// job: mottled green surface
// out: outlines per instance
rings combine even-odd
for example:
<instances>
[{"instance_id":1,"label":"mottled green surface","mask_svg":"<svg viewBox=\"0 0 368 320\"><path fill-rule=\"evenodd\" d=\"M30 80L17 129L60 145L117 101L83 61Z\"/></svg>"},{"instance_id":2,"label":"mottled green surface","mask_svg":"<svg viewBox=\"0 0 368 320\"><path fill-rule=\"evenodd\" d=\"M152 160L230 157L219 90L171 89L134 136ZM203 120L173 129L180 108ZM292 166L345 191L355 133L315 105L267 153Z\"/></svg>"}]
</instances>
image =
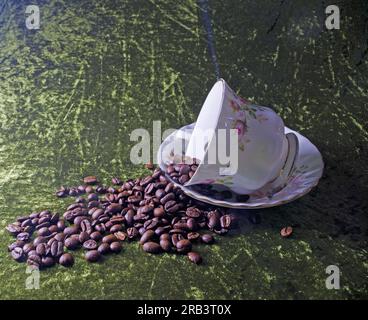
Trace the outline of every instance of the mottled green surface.
<instances>
[{"instance_id":1,"label":"mottled green surface","mask_svg":"<svg viewBox=\"0 0 368 320\"><path fill-rule=\"evenodd\" d=\"M130 163L129 154L132 144L128 134L137 127L152 128L152 120L161 120L163 129L179 127L195 120L204 99L215 79L195 1L153 0L125 1L32 1L41 7L41 30L26 30L24 21L26 1L0 0L0 298L38 299L95 298L102 299L171 298L224 299L300 299L368 298L368 288L367 148L368 60L368 5L366 1L335 1L341 8L341 30L327 31L324 25L324 1L310 0L211 1L217 52L223 77L242 95L264 105L272 105L284 118L287 125L306 135L320 148L326 163L326 171L318 187L301 199L285 206L261 211L262 223L254 226L244 217L240 230L219 240L215 246L198 248L206 263L198 267L188 263L184 257L171 255L151 256L143 253L137 244L125 245L123 254L108 257L103 264L86 264L80 251L76 255L76 265L69 270L59 266L42 272L40 290L25 290L26 266L12 261L6 249L12 238L3 229L19 215L47 208L60 212L72 199L56 200L52 192L61 185L76 185L82 176L96 174L107 183L114 174L124 178L144 174L145 170ZM325 267L331 264L339 265L341 273L341 290L326 290L325 285ZM294 237L282 240L278 231L283 225L295 225Z\"/></svg>"}]
</instances>

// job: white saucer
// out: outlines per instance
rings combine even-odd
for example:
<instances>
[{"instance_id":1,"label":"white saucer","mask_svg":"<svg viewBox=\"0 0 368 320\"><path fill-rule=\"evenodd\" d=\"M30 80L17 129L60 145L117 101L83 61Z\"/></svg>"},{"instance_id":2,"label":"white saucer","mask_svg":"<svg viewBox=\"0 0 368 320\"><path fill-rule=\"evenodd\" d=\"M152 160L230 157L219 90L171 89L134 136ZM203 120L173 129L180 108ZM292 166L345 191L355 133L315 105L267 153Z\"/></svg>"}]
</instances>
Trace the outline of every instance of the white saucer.
<instances>
[{"instance_id":1,"label":"white saucer","mask_svg":"<svg viewBox=\"0 0 368 320\"><path fill-rule=\"evenodd\" d=\"M294 168L285 185L276 187L270 183L250 195L249 199L245 202L236 202L234 197L227 200L222 200L216 199L212 196L207 194L206 190L202 188L196 188L195 186L187 187L183 186L172 181L182 189L188 196L212 205L240 209L256 209L277 206L290 202L308 193L311 189L317 185L322 175L324 166L321 154L315 146L306 138L300 134L286 127L285 128L285 133L293 133L297 136L299 144L299 151L295 161ZM175 140L180 139L185 143L183 136L189 137L192 133L195 123L185 126L174 132L165 139L161 145L158 152L158 163L161 169L165 171L167 164L173 161L172 153ZM221 191L225 189L220 186L215 186L216 190Z\"/></svg>"}]
</instances>

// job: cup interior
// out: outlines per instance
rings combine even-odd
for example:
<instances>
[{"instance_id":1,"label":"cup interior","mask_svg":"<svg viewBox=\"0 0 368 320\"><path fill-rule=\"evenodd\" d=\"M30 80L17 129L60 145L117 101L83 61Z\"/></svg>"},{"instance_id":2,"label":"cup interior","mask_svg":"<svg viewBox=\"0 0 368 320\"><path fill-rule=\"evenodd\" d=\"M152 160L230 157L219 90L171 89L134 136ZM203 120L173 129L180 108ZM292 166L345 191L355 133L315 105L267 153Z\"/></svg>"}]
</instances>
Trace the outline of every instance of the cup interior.
<instances>
[{"instance_id":1,"label":"cup interior","mask_svg":"<svg viewBox=\"0 0 368 320\"><path fill-rule=\"evenodd\" d=\"M189 142L186 152L186 156L190 158L195 158L201 161L203 160L206 154L207 148L211 141L217 127L222 108L223 100L224 96L225 86L224 80L221 79L215 83L207 97L203 105L200 113L197 119L196 124Z\"/></svg>"}]
</instances>

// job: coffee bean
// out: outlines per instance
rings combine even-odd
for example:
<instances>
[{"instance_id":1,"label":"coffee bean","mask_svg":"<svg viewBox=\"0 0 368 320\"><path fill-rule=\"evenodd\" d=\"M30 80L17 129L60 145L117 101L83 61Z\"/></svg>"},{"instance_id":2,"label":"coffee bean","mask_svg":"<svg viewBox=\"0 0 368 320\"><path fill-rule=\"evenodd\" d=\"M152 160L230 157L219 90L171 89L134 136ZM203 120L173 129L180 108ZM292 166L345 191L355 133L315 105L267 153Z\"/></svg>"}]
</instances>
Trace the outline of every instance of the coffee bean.
<instances>
[{"instance_id":1,"label":"coffee bean","mask_svg":"<svg viewBox=\"0 0 368 320\"><path fill-rule=\"evenodd\" d=\"M160 247L161 247L163 251L168 252L170 252L172 249L172 245L170 241L165 239L161 239L163 240L160 240Z\"/></svg>"},{"instance_id":2,"label":"coffee bean","mask_svg":"<svg viewBox=\"0 0 368 320\"><path fill-rule=\"evenodd\" d=\"M16 247L11 251L11 255L13 259L19 262L23 260L25 256L22 248L18 247Z\"/></svg>"},{"instance_id":3,"label":"coffee bean","mask_svg":"<svg viewBox=\"0 0 368 320\"><path fill-rule=\"evenodd\" d=\"M88 176L84 178L83 181L85 184L92 185L97 183L98 182L96 177L94 176Z\"/></svg>"},{"instance_id":4,"label":"coffee bean","mask_svg":"<svg viewBox=\"0 0 368 320\"><path fill-rule=\"evenodd\" d=\"M160 202L162 202L160 203L164 205L168 202L175 199L175 194L171 192L171 193L166 194L163 198L161 198Z\"/></svg>"},{"instance_id":5,"label":"coffee bean","mask_svg":"<svg viewBox=\"0 0 368 320\"><path fill-rule=\"evenodd\" d=\"M147 230L142 236L140 240L140 244L142 244L142 245L147 242L151 240L155 235L155 232L152 230Z\"/></svg>"},{"instance_id":6,"label":"coffee bean","mask_svg":"<svg viewBox=\"0 0 368 320\"><path fill-rule=\"evenodd\" d=\"M122 248L122 246L120 242L113 242L110 244L110 248L111 252L117 253L121 252Z\"/></svg>"},{"instance_id":7,"label":"coffee bean","mask_svg":"<svg viewBox=\"0 0 368 320\"><path fill-rule=\"evenodd\" d=\"M200 238L200 234L197 232L191 232L187 234L187 236L188 240L193 241L195 241L199 239Z\"/></svg>"},{"instance_id":8,"label":"coffee bean","mask_svg":"<svg viewBox=\"0 0 368 320\"><path fill-rule=\"evenodd\" d=\"M161 251L161 247L158 243L152 242L147 242L143 244L143 249L144 251L152 254L156 254L160 252Z\"/></svg>"},{"instance_id":9,"label":"coffee bean","mask_svg":"<svg viewBox=\"0 0 368 320\"><path fill-rule=\"evenodd\" d=\"M42 261L40 256L36 254L35 254L28 256L27 263L28 265L33 266L38 268L41 264Z\"/></svg>"},{"instance_id":10,"label":"coffee bean","mask_svg":"<svg viewBox=\"0 0 368 320\"><path fill-rule=\"evenodd\" d=\"M105 243L109 243L109 244L118 240L117 239L115 236L116 235L111 234L109 235L107 235L102 238L102 242Z\"/></svg>"},{"instance_id":11,"label":"coffee bean","mask_svg":"<svg viewBox=\"0 0 368 320\"><path fill-rule=\"evenodd\" d=\"M39 243L35 249L37 254L41 256L42 256L46 255L47 249L47 245L45 243L41 243L40 245Z\"/></svg>"},{"instance_id":12,"label":"coffee bean","mask_svg":"<svg viewBox=\"0 0 368 320\"><path fill-rule=\"evenodd\" d=\"M44 243L48 241L47 240L46 238L42 236L39 236L35 238L33 242L34 246L36 246L40 243Z\"/></svg>"},{"instance_id":13,"label":"coffee bean","mask_svg":"<svg viewBox=\"0 0 368 320\"><path fill-rule=\"evenodd\" d=\"M87 260L89 262L97 262L101 257L101 253L100 255L99 251L95 250L91 250L89 251L85 254L86 261Z\"/></svg>"},{"instance_id":14,"label":"coffee bean","mask_svg":"<svg viewBox=\"0 0 368 320\"><path fill-rule=\"evenodd\" d=\"M46 256L47 257L42 257L41 260L41 266L44 268L52 267L55 263L55 261L52 257Z\"/></svg>"},{"instance_id":15,"label":"coffee bean","mask_svg":"<svg viewBox=\"0 0 368 320\"><path fill-rule=\"evenodd\" d=\"M106 254L110 252L110 245L107 243L104 243L100 244L97 250L100 254Z\"/></svg>"},{"instance_id":16,"label":"coffee bean","mask_svg":"<svg viewBox=\"0 0 368 320\"><path fill-rule=\"evenodd\" d=\"M22 247L25 254L28 254L30 251L35 249L34 245L31 243L27 243L22 246L24 247Z\"/></svg>"},{"instance_id":17,"label":"coffee bean","mask_svg":"<svg viewBox=\"0 0 368 320\"><path fill-rule=\"evenodd\" d=\"M50 248L50 252L52 257L59 257L63 254L64 250L64 246L63 242L54 240L51 245Z\"/></svg>"},{"instance_id":18,"label":"coffee bean","mask_svg":"<svg viewBox=\"0 0 368 320\"><path fill-rule=\"evenodd\" d=\"M95 250L98 246L96 241L92 239L88 240L83 243L83 248L87 250Z\"/></svg>"},{"instance_id":19,"label":"coffee bean","mask_svg":"<svg viewBox=\"0 0 368 320\"><path fill-rule=\"evenodd\" d=\"M180 208L178 204L177 204L175 200L171 200L167 202L166 202L164 206L165 211L172 214L173 213L177 212Z\"/></svg>"},{"instance_id":20,"label":"coffee bean","mask_svg":"<svg viewBox=\"0 0 368 320\"><path fill-rule=\"evenodd\" d=\"M80 242L74 237L70 237L66 239L65 238L64 244L66 248L70 250L74 250L78 247ZM81 243L83 243L82 240Z\"/></svg>"},{"instance_id":21,"label":"coffee bean","mask_svg":"<svg viewBox=\"0 0 368 320\"><path fill-rule=\"evenodd\" d=\"M210 244L214 243L214 237L212 235L208 234L205 234L201 236L201 241L206 244Z\"/></svg>"},{"instance_id":22,"label":"coffee bean","mask_svg":"<svg viewBox=\"0 0 368 320\"><path fill-rule=\"evenodd\" d=\"M108 212L112 214L115 214L121 212L122 208L121 204L117 203L113 203L111 204L106 208L106 212Z\"/></svg>"},{"instance_id":23,"label":"coffee bean","mask_svg":"<svg viewBox=\"0 0 368 320\"><path fill-rule=\"evenodd\" d=\"M192 245L190 241L186 239L181 239L183 240L178 241L175 246L176 246L177 250L181 253L185 253L189 252L192 248Z\"/></svg>"},{"instance_id":24,"label":"coffee bean","mask_svg":"<svg viewBox=\"0 0 368 320\"><path fill-rule=\"evenodd\" d=\"M48 268L53 266L54 264L55 266L55 262L54 258L53 258L49 256L43 256L45 257L41 257L41 262L40 266L43 268Z\"/></svg>"},{"instance_id":25,"label":"coffee bean","mask_svg":"<svg viewBox=\"0 0 368 320\"><path fill-rule=\"evenodd\" d=\"M74 263L74 257L69 253L65 253L61 255L59 259L59 264L65 267L71 267Z\"/></svg>"},{"instance_id":26,"label":"coffee bean","mask_svg":"<svg viewBox=\"0 0 368 320\"><path fill-rule=\"evenodd\" d=\"M222 228L229 228L231 227L232 219L230 215L223 215L220 219L220 224Z\"/></svg>"},{"instance_id":27,"label":"coffee bean","mask_svg":"<svg viewBox=\"0 0 368 320\"><path fill-rule=\"evenodd\" d=\"M122 185L123 184L121 179L117 177L113 177L112 180L112 184L117 185Z\"/></svg>"},{"instance_id":28,"label":"coffee bean","mask_svg":"<svg viewBox=\"0 0 368 320\"><path fill-rule=\"evenodd\" d=\"M22 232L17 235L17 240L22 241L23 241L27 242L30 238L30 234L26 232Z\"/></svg>"},{"instance_id":29,"label":"coffee bean","mask_svg":"<svg viewBox=\"0 0 368 320\"><path fill-rule=\"evenodd\" d=\"M71 227L66 227L63 231L63 232L65 236L69 236L73 234L77 234L78 232L78 227L76 226L69 226Z\"/></svg>"},{"instance_id":30,"label":"coffee bean","mask_svg":"<svg viewBox=\"0 0 368 320\"><path fill-rule=\"evenodd\" d=\"M139 233L136 227L130 227L132 228L128 228L127 231L128 237L129 239L133 239L137 237L139 234Z\"/></svg>"},{"instance_id":31,"label":"coffee bean","mask_svg":"<svg viewBox=\"0 0 368 320\"><path fill-rule=\"evenodd\" d=\"M115 232L114 235L115 236L117 240L121 241L125 241L128 236L125 232L119 231L117 232Z\"/></svg>"},{"instance_id":32,"label":"coffee bean","mask_svg":"<svg viewBox=\"0 0 368 320\"><path fill-rule=\"evenodd\" d=\"M281 236L284 238L290 237L292 234L293 230L291 226L287 226L287 227L282 228L280 232Z\"/></svg>"},{"instance_id":33,"label":"coffee bean","mask_svg":"<svg viewBox=\"0 0 368 320\"><path fill-rule=\"evenodd\" d=\"M187 255L188 259L192 262L196 264L198 264L202 263L202 258L198 253L191 251L192 252L188 252Z\"/></svg>"},{"instance_id":34,"label":"coffee bean","mask_svg":"<svg viewBox=\"0 0 368 320\"><path fill-rule=\"evenodd\" d=\"M84 243L86 241L90 239L90 234L89 236L88 232L83 231L79 234L78 239L80 243Z\"/></svg>"},{"instance_id":35,"label":"coffee bean","mask_svg":"<svg viewBox=\"0 0 368 320\"><path fill-rule=\"evenodd\" d=\"M200 218L202 215L202 211L195 207L190 207L186 209L186 215L191 218Z\"/></svg>"}]
</instances>

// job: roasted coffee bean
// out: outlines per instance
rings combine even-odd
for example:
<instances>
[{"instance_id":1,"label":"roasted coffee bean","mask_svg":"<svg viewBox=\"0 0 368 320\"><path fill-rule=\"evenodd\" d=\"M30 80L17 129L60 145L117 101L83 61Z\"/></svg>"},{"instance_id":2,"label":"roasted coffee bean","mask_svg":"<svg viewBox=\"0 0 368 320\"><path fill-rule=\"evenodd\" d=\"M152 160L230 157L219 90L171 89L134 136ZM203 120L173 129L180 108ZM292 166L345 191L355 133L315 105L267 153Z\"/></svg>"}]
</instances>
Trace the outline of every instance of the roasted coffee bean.
<instances>
[{"instance_id":1,"label":"roasted coffee bean","mask_svg":"<svg viewBox=\"0 0 368 320\"><path fill-rule=\"evenodd\" d=\"M106 254L110 252L110 245L107 243L104 243L100 244L97 250L100 254Z\"/></svg>"},{"instance_id":2,"label":"roasted coffee bean","mask_svg":"<svg viewBox=\"0 0 368 320\"><path fill-rule=\"evenodd\" d=\"M65 238L64 244L66 248L70 250L74 250L78 248L80 242L74 237L70 237L66 239ZM80 235L79 236L80 238ZM82 241L81 242L82 244Z\"/></svg>"},{"instance_id":3,"label":"roasted coffee bean","mask_svg":"<svg viewBox=\"0 0 368 320\"><path fill-rule=\"evenodd\" d=\"M180 241L185 239L183 235L179 233L175 233L177 234L173 234L171 238L171 241L176 248L177 243Z\"/></svg>"},{"instance_id":4,"label":"roasted coffee bean","mask_svg":"<svg viewBox=\"0 0 368 320\"><path fill-rule=\"evenodd\" d=\"M125 241L127 238L128 237L126 233L121 231L117 231L119 232L115 232L114 235L117 239L117 240L121 241Z\"/></svg>"},{"instance_id":5,"label":"roasted coffee bean","mask_svg":"<svg viewBox=\"0 0 368 320\"><path fill-rule=\"evenodd\" d=\"M95 193L90 193L87 198L89 202L90 201L97 201L99 200L99 196Z\"/></svg>"},{"instance_id":6,"label":"roasted coffee bean","mask_svg":"<svg viewBox=\"0 0 368 320\"><path fill-rule=\"evenodd\" d=\"M82 231L87 233L88 234L92 233L93 230L92 229L91 222L87 219L85 219L81 221L80 226L80 227Z\"/></svg>"},{"instance_id":7,"label":"roasted coffee bean","mask_svg":"<svg viewBox=\"0 0 368 320\"><path fill-rule=\"evenodd\" d=\"M11 251L11 255L13 259L19 262L23 260L25 257L25 255L22 248L20 247L16 247Z\"/></svg>"},{"instance_id":8,"label":"roasted coffee bean","mask_svg":"<svg viewBox=\"0 0 368 320\"><path fill-rule=\"evenodd\" d=\"M114 214L118 213L122 211L122 205L118 203L114 203L110 204L106 209L106 212L113 214Z\"/></svg>"},{"instance_id":9,"label":"roasted coffee bean","mask_svg":"<svg viewBox=\"0 0 368 320\"><path fill-rule=\"evenodd\" d=\"M45 268L52 267L55 263L55 262L54 258L47 256L46 257L42 257L41 260L41 264L43 268Z\"/></svg>"},{"instance_id":10,"label":"roasted coffee bean","mask_svg":"<svg viewBox=\"0 0 368 320\"><path fill-rule=\"evenodd\" d=\"M187 227L190 231L194 231L198 229L198 225L195 219L193 218L189 218L186 223L187 225Z\"/></svg>"},{"instance_id":11,"label":"roasted coffee bean","mask_svg":"<svg viewBox=\"0 0 368 320\"><path fill-rule=\"evenodd\" d=\"M193 218L200 218L202 215L202 211L195 207L190 207L186 209L186 212L185 212L188 217Z\"/></svg>"},{"instance_id":12,"label":"roasted coffee bean","mask_svg":"<svg viewBox=\"0 0 368 320\"><path fill-rule=\"evenodd\" d=\"M71 227L66 227L63 231L63 233L66 235L64 236L69 236L73 234L77 234L78 232L78 227L76 226L69 226Z\"/></svg>"},{"instance_id":13,"label":"roasted coffee bean","mask_svg":"<svg viewBox=\"0 0 368 320\"><path fill-rule=\"evenodd\" d=\"M110 232L113 233L115 233L119 231L122 231L123 229L122 225L115 224L117 225L114 225L110 228Z\"/></svg>"},{"instance_id":14,"label":"roasted coffee bean","mask_svg":"<svg viewBox=\"0 0 368 320\"><path fill-rule=\"evenodd\" d=\"M59 230L59 231L63 231L65 228L66 227L65 224L64 220L60 220L57 222L57 226Z\"/></svg>"},{"instance_id":15,"label":"roasted coffee bean","mask_svg":"<svg viewBox=\"0 0 368 320\"><path fill-rule=\"evenodd\" d=\"M59 230L57 226L55 225L53 225L48 228L48 229L50 233L52 233L56 232L56 234Z\"/></svg>"},{"instance_id":16,"label":"roasted coffee bean","mask_svg":"<svg viewBox=\"0 0 368 320\"><path fill-rule=\"evenodd\" d=\"M20 226L13 224L9 224L6 228L7 231L13 235L16 235L22 231L22 228Z\"/></svg>"},{"instance_id":17,"label":"roasted coffee bean","mask_svg":"<svg viewBox=\"0 0 368 320\"><path fill-rule=\"evenodd\" d=\"M111 252L117 253L121 252L122 248L122 247L121 243L116 241L117 242L113 242L110 244L110 248Z\"/></svg>"},{"instance_id":18,"label":"roasted coffee bean","mask_svg":"<svg viewBox=\"0 0 368 320\"><path fill-rule=\"evenodd\" d=\"M78 239L80 243L84 243L86 241L90 239L90 235L87 232L83 231L79 234Z\"/></svg>"},{"instance_id":19,"label":"roasted coffee bean","mask_svg":"<svg viewBox=\"0 0 368 320\"><path fill-rule=\"evenodd\" d=\"M84 178L83 181L85 184L92 185L97 183L98 182L96 177L94 176L88 176Z\"/></svg>"},{"instance_id":20,"label":"roasted coffee bean","mask_svg":"<svg viewBox=\"0 0 368 320\"><path fill-rule=\"evenodd\" d=\"M22 246L24 247L22 247L25 254L28 254L30 251L35 249L34 245L31 243L27 243Z\"/></svg>"},{"instance_id":21,"label":"roasted coffee bean","mask_svg":"<svg viewBox=\"0 0 368 320\"><path fill-rule=\"evenodd\" d=\"M93 250L97 249L98 246L96 241L92 239L88 240L83 243L83 248L87 250Z\"/></svg>"},{"instance_id":22,"label":"roasted coffee bean","mask_svg":"<svg viewBox=\"0 0 368 320\"><path fill-rule=\"evenodd\" d=\"M117 224L121 224L125 222L125 220L124 216L115 216L111 218L110 221L111 223L115 225Z\"/></svg>"},{"instance_id":23,"label":"roasted coffee bean","mask_svg":"<svg viewBox=\"0 0 368 320\"><path fill-rule=\"evenodd\" d=\"M97 262L101 257L101 253L100 255L99 251L95 250L91 250L89 251L85 254L86 261L87 260L89 262Z\"/></svg>"},{"instance_id":24,"label":"roasted coffee bean","mask_svg":"<svg viewBox=\"0 0 368 320\"><path fill-rule=\"evenodd\" d=\"M212 235L208 234L205 234L201 236L201 241L206 244L210 244L214 243L214 239Z\"/></svg>"},{"instance_id":25,"label":"roasted coffee bean","mask_svg":"<svg viewBox=\"0 0 368 320\"><path fill-rule=\"evenodd\" d=\"M154 216L160 218L164 217L165 216L165 212L163 207L162 206L158 206L160 207L155 208L153 212Z\"/></svg>"},{"instance_id":26,"label":"roasted coffee bean","mask_svg":"<svg viewBox=\"0 0 368 320\"><path fill-rule=\"evenodd\" d=\"M35 249L37 254L41 256L42 256L46 255L47 249L47 245L45 243L41 243L40 245L39 243Z\"/></svg>"},{"instance_id":27,"label":"roasted coffee bean","mask_svg":"<svg viewBox=\"0 0 368 320\"><path fill-rule=\"evenodd\" d=\"M219 218L215 215L213 215L209 218L208 222L208 226L210 229L214 229L219 227L220 223L220 222Z\"/></svg>"},{"instance_id":28,"label":"roasted coffee bean","mask_svg":"<svg viewBox=\"0 0 368 320\"><path fill-rule=\"evenodd\" d=\"M113 177L112 180L112 184L117 185L122 185L123 183L121 179L117 177Z\"/></svg>"},{"instance_id":29,"label":"roasted coffee bean","mask_svg":"<svg viewBox=\"0 0 368 320\"><path fill-rule=\"evenodd\" d=\"M63 242L59 241L55 241L51 244L50 249L51 256L55 257L59 257L63 254L64 250L64 246Z\"/></svg>"},{"instance_id":30,"label":"roasted coffee bean","mask_svg":"<svg viewBox=\"0 0 368 320\"><path fill-rule=\"evenodd\" d=\"M54 258L50 257L42 257L41 260L41 266L44 268L48 268L52 267L55 263L55 262Z\"/></svg>"},{"instance_id":31,"label":"roasted coffee bean","mask_svg":"<svg viewBox=\"0 0 368 320\"><path fill-rule=\"evenodd\" d=\"M165 205L166 203L175 199L175 194L171 192L171 193L166 194L163 198L162 197L160 201L161 203L161 204Z\"/></svg>"},{"instance_id":32,"label":"roasted coffee bean","mask_svg":"<svg viewBox=\"0 0 368 320\"><path fill-rule=\"evenodd\" d=\"M134 239L134 238L138 237L139 233L136 227L131 227L127 229L128 238L130 239Z\"/></svg>"},{"instance_id":33,"label":"roasted coffee bean","mask_svg":"<svg viewBox=\"0 0 368 320\"><path fill-rule=\"evenodd\" d=\"M176 246L178 252L182 253L186 253L190 251L192 249L192 245L190 241L186 239L181 239L183 240L178 241L175 246Z\"/></svg>"},{"instance_id":34,"label":"roasted coffee bean","mask_svg":"<svg viewBox=\"0 0 368 320\"><path fill-rule=\"evenodd\" d=\"M222 228L230 228L232 223L232 219L230 215L223 215L220 219L220 224Z\"/></svg>"},{"instance_id":35,"label":"roasted coffee bean","mask_svg":"<svg viewBox=\"0 0 368 320\"><path fill-rule=\"evenodd\" d=\"M180 208L180 207L176 202L175 200L171 200L167 202L166 202L164 206L165 211L171 214L177 212Z\"/></svg>"},{"instance_id":36,"label":"roasted coffee bean","mask_svg":"<svg viewBox=\"0 0 368 320\"><path fill-rule=\"evenodd\" d=\"M14 248L18 247L23 248L26 243L25 241L18 240L14 242L8 247L9 252L10 250L11 252Z\"/></svg>"},{"instance_id":37,"label":"roasted coffee bean","mask_svg":"<svg viewBox=\"0 0 368 320\"><path fill-rule=\"evenodd\" d=\"M147 230L142 236L140 239L140 244L142 244L142 245L147 242L148 242L154 238L155 234L156 233L152 230Z\"/></svg>"},{"instance_id":38,"label":"roasted coffee bean","mask_svg":"<svg viewBox=\"0 0 368 320\"><path fill-rule=\"evenodd\" d=\"M159 222L158 221L154 219L152 219L145 221L144 226L144 227L146 230L155 229L159 224Z\"/></svg>"},{"instance_id":39,"label":"roasted coffee bean","mask_svg":"<svg viewBox=\"0 0 368 320\"><path fill-rule=\"evenodd\" d=\"M183 175L181 176L180 176L178 180L180 184L184 185L184 184L190 180L190 179L189 175Z\"/></svg>"},{"instance_id":40,"label":"roasted coffee bean","mask_svg":"<svg viewBox=\"0 0 368 320\"><path fill-rule=\"evenodd\" d=\"M160 240L160 247L161 247L163 251L168 252L170 252L172 249L172 245L170 241L168 240L162 239L164 240Z\"/></svg>"},{"instance_id":41,"label":"roasted coffee bean","mask_svg":"<svg viewBox=\"0 0 368 320\"><path fill-rule=\"evenodd\" d=\"M111 243L117 241L117 239L115 235L111 234L109 235L107 235L102 238L102 242L105 243Z\"/></svg>"},{"instance_id":42,"label":"roasted coffee bean","mask_svg":"<svg viewBox=\"0 0 368 320\"><path fill-rule=\"evenodd\" d=\"M147 242L143 244L143 249L144 251L152 254L156 254L161 252L161 247L158 243L152 242Z\"/></svg>"},{"instance_id":43,"label":"roasted coffee bean","mask_svg":"<svg viewBox=\"0 0 368 320\"><path fill-rule=\"evenodd\" d=\"M98 240L102 239L102 236L100 232L98 231L94 231L96 232L93 232L90 234L90 238L96 241L100 241Z\"/></svg>"},{"instance_id":44,"label":"roasted coffee bean","mask_svg":"<svg viewBox=\"0 0 368 320\"><path fill-rule=\"evenodd\" d=\"M35 238L33 242L34 246L36 246L40 243L44 243L47 242L47 238L46 240L45 237L41 236L39 236Z\"/></svg>"},{"instance_id":45,"label":"roasted coffee bean","mask_svg":"<svg viewBox=\"0 0 368 320\"><path fill-rule=\"evenodd\" d=\"M284 238L290 237L292 234L293 230L291 226L287 226L287 227L282 228L280 232L281 236Z\"/></svg>"},{"instance_id":46,"label":"roasted coffee bean","mask_svg":"<svg viewBox=\"0 0 368 320\"><path fill-rule=\"evenodd\" d=\"M192 262L196 264L198 264L202 263L202 258L198 253L191 251L192 252L188 252L187 255L188 259Z\"/></svg>"},{"instance_id":47,"label":"roasted coffee bean","mask_svg":"<svg viewBox=\"0 0 368 320\"><path fill-rule=\"evenodd\" d=\"M26 232L22 232L17 235L17 240L22 241L23 241L27 242L30 238L30 234Z\"/></svg>"},{"instance_id":48,"label":"roasted coffee bean","mask_svg":"<svg viewBox=\"0 0 368 320\"><path fill-rule=\"evenodd\" d=\"M59 264L65 267L71 267L74 263L74 257L69 253L65 253L61 255L59 259Z\"/></svg>"},{"instance_id":49,"label":"roasted coffee bean","mask_svg":"<svg viewBox=\"0 0 368 320\"><path fill-rule=\"evenodd\" d=\"M167 233L162 234L160 236L160 240L170 240L171 238L171 236Z\"/></svg>"},{"instance_id":50,"label":"roasted coffee bean","mask_svg":"<svg viewBox=\"0 0 368 320\"><path fill-rule=\"evenodd\" d=\"M87 208L88 206L88 208L99 207L100 203L99 201L90 201L88 204Z\"/></svg>"},{"instance_id":51,"label":"roasted coffee bean","mask_svg":"<svg viewBox=\"0 0 368 320\"><path fill-rule=\"evenodd\" d=\"M40 256L36 254L28 256L27 263L28 265L33 266L38 268L39 267L40 267L42 261Z\"/></svg>"},{"instance_id":52,"label":"roasted coffee bean","mask_svg":"<svg viewBox=\"0 0 368 320\"><path fill-rule=\"evenodd\" d=\"M199 239L200 238L200 234L197 232L191 232L187 234L187 236L188 240L193 241L195 241Z\"/></svg>"},{"instance_id":53,"label":"roasted coffee bean","mask_svg":"<svg viewBox=\"0 0 368 320\"><path fill-rule=\"evenodd\" d=\"M64 241L65 237L66 236L62 233L57 233L54 237L55 240L60 241Z\"/></svg>"}]
</instances>

